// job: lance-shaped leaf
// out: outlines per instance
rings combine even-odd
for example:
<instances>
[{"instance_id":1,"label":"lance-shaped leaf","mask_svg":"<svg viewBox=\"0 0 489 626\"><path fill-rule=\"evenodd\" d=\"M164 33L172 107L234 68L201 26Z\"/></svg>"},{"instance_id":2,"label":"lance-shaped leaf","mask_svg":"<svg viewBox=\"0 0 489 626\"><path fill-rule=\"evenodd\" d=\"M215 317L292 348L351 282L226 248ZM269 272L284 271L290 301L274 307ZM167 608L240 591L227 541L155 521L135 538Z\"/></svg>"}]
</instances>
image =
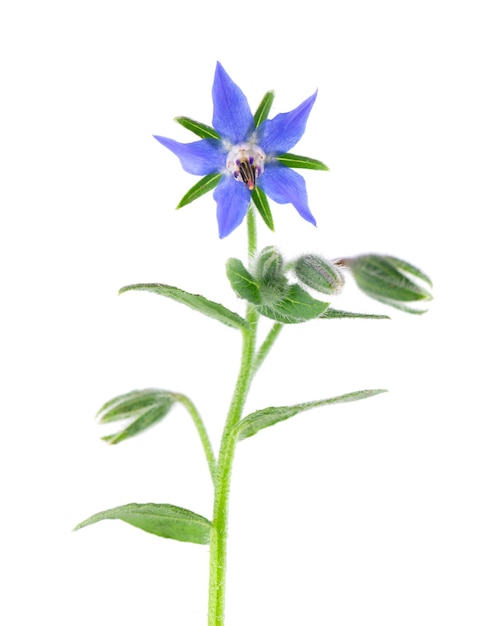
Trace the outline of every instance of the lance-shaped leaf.
<instances>
[{"instance_id":1,"label":"lance-shaped leaf","mask_svg":"<svg viewBox=\"0 0 489 626\"><path fill-rule=\"evenodd\" d=\"M121 420L132 420L130 424L118 433L102 437L103 440L110 444L116 444L141 433L162 420L169 412L175 402L175 396L171 392L155 389L145 389L130 392L117 397L104 404L97 414L100 425Z\"/></svg>"},{"instance_id":2,"label":"lance-shaped leaf","mask_svg":"<svg viewBox=\"0 0 489 626\"><path fill-rule=\"evenodd\" d=\"M211 301L200 295L192 294L172 286L156 283L149 284L135 284L126 286L120 289L119 294L129 291L147 291L161 295L182 303L196 310L229 326L240 329L248 329L248 323L240 316L218 303Z\"/></svg>"},{"instance_id":3,"label":"lance-shaped leaf","mask_svg":"<svg viewBox=\"0 0 489 626\"><path fill-rule=\"evenodd\" d=\"M212 173L205 176L196 183L182 198L177 206L178 209L190 203L216 187L219 183L223 174L219 173Z\"/></svg>"},{"instance_id":4,"label":"lance-shaped leaf","mask_svg":"<svg viewBox=\"0 0 489 626\"><path fill-rule=\"evenodd\" d=\"M151 503L143 504L132 503L97 513L77 525L73 530L78 530L87 526L103 520L111 520L118 519L143 530L161 537L199 544L208 544L210 540L210 530L212 525L209 520L187 509L168 504L155 504Z\"/></svg>"},{"instance_id":5,"label":"lance-shaped leaf","mask_svg":"<svg viewBox=\"0 0 489 626\"><path fill-rule=\"evenodd\" d=\"M276 156L276 160L283 165L288 167L295 168L302 168L316 170L329 171L329 168L325 164L318 160L307 157L302 156L289 153Z\"/></svg>"},{"instance_id":6,"label":"lance-shaped leaf","mask_svg":"<svg viewBox=\"0 0 489 626\"><path fill-rule=\"evenodd\" d=\"M212 127L202 123L196 121L190 118L183 116L175 118L175 121L198 136L204 139L215 139L220 140L221 138L218 132Z\"/></svg>"},{"instance_id":7,"label":"lance-shaped leaf","mask_svg":"<svg viewBox=\"0 0 489 626\"><path fill-rule=\"evenodd\" d=\"M234 433L238 440L242 440L255 434L259 431L263 429L285 420L299 413L326 405L343 403L367 398L385 392L385 389L375 389L358 391L327 399L303 403L291 406L275 407L271 407L257 411L247 416L236 425Z\"/></svg>"},{"instance_id":8,"label":"lance-shaped leaf","mask_svg":"<svg viewBox=\"0 0 489 626\"><path fill-rule=\"evenodd\" d=\"M350 312L339 310L334 309L330 307L318 317L321 319L337 319L350 318L373 319L392 319L386 315L373 314L369 314Z\"/></svg>"},{"instance_id":9,"label":"lance-shaped leaf","mask_svg":"<svg viewBox=\"0 0 489 626\"><path fill-rule=\"evenodd\" d=\"M256 129L262 122L266 120L271 109L272 104L274 99L274 91L268 91L264 96L254 115L254 124Z\"/></svg>"},{"instance_id":10,"label":"lance-shaped leaf","mask_svg":"<svg viewBox=\"0 0 489 626\"><path fill-rule=\"evenodd\" d=\"M309 294L298 285L293 285L288 288L284 297L269 305L261 305L257 306L257 310L263 315L283 324L300 323L319 317L327 308L330 304L312 298Z\"/></svg>"}]
</instances>

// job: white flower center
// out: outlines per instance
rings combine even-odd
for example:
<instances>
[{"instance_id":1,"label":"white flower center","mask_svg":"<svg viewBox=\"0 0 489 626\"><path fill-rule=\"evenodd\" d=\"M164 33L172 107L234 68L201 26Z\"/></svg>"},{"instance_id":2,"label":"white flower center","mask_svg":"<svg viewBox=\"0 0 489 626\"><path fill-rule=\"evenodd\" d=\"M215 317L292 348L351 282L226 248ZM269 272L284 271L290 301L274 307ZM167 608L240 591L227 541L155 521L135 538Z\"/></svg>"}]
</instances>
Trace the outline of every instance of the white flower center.
<instances>
[{"instance_id":1,"label":"white flower center","mask_svg":"<svg viewBox=\"0 0 489 626\"><path fill-rule=\"evenodd\" d=\"M233 173L235 180L244 183L251 192L255 187L256 181L263 172L265 159L266 155L260 147L252 143L247 142L232 146L227 156L226 163L227 169Z\"/></svg>"}]
</instances>

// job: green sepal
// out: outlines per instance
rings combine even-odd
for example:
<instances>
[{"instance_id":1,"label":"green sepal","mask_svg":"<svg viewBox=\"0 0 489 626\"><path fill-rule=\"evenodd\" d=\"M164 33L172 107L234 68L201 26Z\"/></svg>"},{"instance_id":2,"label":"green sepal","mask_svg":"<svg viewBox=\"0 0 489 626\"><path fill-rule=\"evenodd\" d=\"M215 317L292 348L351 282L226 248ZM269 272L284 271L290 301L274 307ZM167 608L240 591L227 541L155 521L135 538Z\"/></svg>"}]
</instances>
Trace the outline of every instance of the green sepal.
<instances>
[{"instance_id":1,"label":"green sepal","mask_svg":"<svg viewBox=\"0 0 489 626\"><path fill-rule=\"evenodd\" d=\"M426 288L419 284L419 280L431 287L432 283L428 276L416 267L407 262L392 256L373 254L365 254L361 256L339 260L339 264L349 268L359 288L368 296L387 305L411 314L424 314L427 309L420 309L418 304L412 307L412 304L432 300L432 296Z\"/></svg>"},{"instance_id":2,"label":"green sepal","mask_svg":"<svg viewBox=\"0 0 489 626\"><path fill-rule=\"evenodd\" d=\"M274 231L274 225L273 218L267 197L265 193L258 187L255 187L252 192L251 196L254 204L266 225L271 231Z\"/></svg>"},{"instance_id":3,"label":"green sepal","mask_svg":"<svg viewBox=\"0 0 489 626\"><path fill-rule=\"evenodd\" d=\"M327 308L330 304L312 298L309 294L298 285L292 285L286 291L284 297L269 305L261 305L256 307L260 314L282 324L301 323L319 317Z\"/></svg>"},{"instance_id":4,"label":"green sepal","mask_svg":"<svg viewBox=\"0 0 489 626\"><path fill-rule=\"evenodd\" d=\"M371 296L372 298L384 304L392 307L402 311L406 313L417 315L421 315L427 313L429 309L419 309L402 304L395 300L392 300L388 298L383 298L379 296Z\"/></svg>"},{"instance_id":5,"label":"green sepal","mask_svg":"<svg viewBox=\"0 0 489 626\"><path fill-rule=\"evenodd\" d=\"M319 316L320 319L339 319L350 318L373 319L391 319L388 315L369 314L357 313L338 310L329 307L324 313Z\"/></svg>"},{"instance_id":6,"label":"green sepal","mask_svg":"<svg viewBox=\"0 0 489 626\"><path fill-rule=\"evenodd\" d=\"M254 123L256 128L266 120L271 109L272 104L274 99L274 91L268 91L264 96L254 115Z\"/></svg>"},{"instance_id":7,"label":"green sepal","mask_svg":"<svg viewBox=\"0 0 489 626\"><path fill-rule=\"evenodd\" d=\"M405 273L410 274L422 280L426 283L431 287L433 287L433 284L430 278L421 270L408 262L398 258L387 255L385 255L384 258L391 263L400 270Z\"/></svg>"},{"instance_id":8,"label":"green sepal","mask_svg":"<svg viewBox=\"0 0 489 626\"><path fill-rule=\"evenodd\" d=\"M226 273L233 289L238 296L252 303L257 304L261 303L258 284L239 259L231 258L226 262Z\"/></svg>"},{"instance_id":9,"label":"green sepal","mask_svg":"<svg viewBox=\"0 0 489 626\"><path fill-rule=\"evenodd\" d=\"M222 177L222 173L212 173L205 176L196 183L182 198L176 208L179 209L184 206L189 204L213 189L218 185Z\"/></svg>"},{"instance_id":10,"label":"green sepal","mask_svg":"<svg viewBox=\"0 0 489 626\"><path fill-rule=\"evenodd\" d=\"M136 284L125 286L119 290L119 294L129 291L147 291L170 298L221 322L226 325L240 329L248 329L249 325L242 317L218 303L211 301L200 295L192 294L172 286L156 283L150 284Z\"/></svg>"},{"instance_id":11,"label":"green sepal","mask_svg":"<svg viewBox=\"0 0 489 626\"><path fill-rule=\"evenodd\" d=\"M331 404L337 404L364 399L388 391L384 389L375 389L358 391L327 399L303 403L291 406L275 407L271 407L257 411L247 416L235 426L234 433L238 441L252 436L263 429L290 418L299 413L312 409Z\"/></svg>"},{"instance_id":12,"label":"green sepal","mask_svg":"<svg viewBox=\"0 0 489 626\"><path fill-rule=\"evenodd\" d=\"M96 414L99 423L104 424L116 421L127 419L153 406L161 400L173 399L173 393L162 390L153 388L136 390L114 397L103 405Z\"/></svg>"},{"instance_id":13,"label":"green sepal","mask_svg":"<svg viewBox=\"0 0 489 626\"><path fill-rule=\"evenodd\" d=\"M276 160L282 165L292 168L303 168L307 169L316 170L329 171L329 168L325 164L318 160L307 157L297 155L289 153L285 153L276 157Z\"/></svg>"},{"instance_id":14,"label":"green sepal","mask_svg":"<svg viewBox=\"0 0 489 626\"><path fill-rule=\"evenodd\" d=\"M102 437L103 440L112 445L122 442L143 432L163 419L168 414L176 400L174 394L168 391L153 389L146 389L142 390L136 390L116 397L104 404L97 414L100 425L121 420L133 420L132 423L118 433Z\"/></svg>"},{"instance_id":15,"label":"green sepal","mask_svg":"<svg viewBox=\"0 0 489 626\"><path fill-rule=\"evenodd\" d=\"M151 503L143 504L132 503L97 513L77 525L73 530L78 530L87 526L103 520L112 519L118 519L143 530L161 537L199 544L210 544L210 532L212 525L209 520L189 510L169 504L155 504Z\"/></svg>"},{"instance_id":16,"label":"green sepal","mask_svg":"<svg viewBox=\"0 0 489 626\"><path fill-rule=\"evenodd\" d=\"M173 119L184 127L200 137L204 139L216 139L220 141L221 137L217 131L212 127L202 123L196 121L187 117L181 116Z\"/></svg>"}]
</instances>

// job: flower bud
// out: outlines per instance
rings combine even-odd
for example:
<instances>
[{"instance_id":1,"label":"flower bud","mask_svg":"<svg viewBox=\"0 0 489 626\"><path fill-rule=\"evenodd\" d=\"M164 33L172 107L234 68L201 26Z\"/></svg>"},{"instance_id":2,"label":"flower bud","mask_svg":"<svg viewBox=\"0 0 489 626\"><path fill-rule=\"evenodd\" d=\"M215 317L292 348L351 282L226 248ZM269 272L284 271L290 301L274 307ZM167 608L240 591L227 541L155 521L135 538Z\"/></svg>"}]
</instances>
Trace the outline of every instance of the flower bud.
<instances>
[{"instance_id":1,"label":"flower bud","mask_svg":"<svg viewBox=\"0 0 489 626\"><path fill-rule=\"evenodd\" d=\"M255 277L260 283L273 284L278 281L282 283L284 279L283 270L283 259L278 249L272 246L268 246L262 250L256 262L255 271Z\"/></svg>"},{"instance_id":2,"label":"flower bud","mask_svg":"<svg viewBox=\"0 0 489 626\"><path fill-rule=\"evenodd\" d=\"M423 313L426 311L404 305L404 303L413 303L432 300L432 296L422 283L432 288L431 280L419 269L405 261L394 257L371 254L367 254L356 257L339 260L336 264L349 268L358 286L366 295L383 303L410 313Z\"/></svg>"},{"instance_id":3,"label":"flower bud","mask_svg":"<svg viewBox=\"0 0 489 626\"><path fill-rule=\"evenodd\" d=\"M326 294L339 294L342 290L344 283L344 278L337 266L325 259L316 255L309 254L299 257L293 264L294 271L298 279L305 285L319 292Z\"/></svg>"},{"instance_id":4,"label":"flower bud","mask_svg":"<svg viewBox=\"0 0 489 626\"><path fill-rule=\"evenodd\" d=\"M269 305L281 299L286 291L288 285L287 280L284 274L284 267L283 258L278 249L272 246L268 246L261 251L258 257L255 265L254 276L259 285L260 293L264 304Z\"/></svg>"}]
</instances>

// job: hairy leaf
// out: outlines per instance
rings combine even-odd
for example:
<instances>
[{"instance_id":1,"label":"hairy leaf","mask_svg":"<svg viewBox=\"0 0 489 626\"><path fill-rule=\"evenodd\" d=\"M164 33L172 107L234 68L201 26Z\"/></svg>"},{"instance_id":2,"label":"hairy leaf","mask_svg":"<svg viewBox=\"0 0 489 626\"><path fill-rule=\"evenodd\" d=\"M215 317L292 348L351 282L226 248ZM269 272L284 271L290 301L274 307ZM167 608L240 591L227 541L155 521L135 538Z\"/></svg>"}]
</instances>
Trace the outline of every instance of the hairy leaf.
<instances>
[{"instance_id":1,"label":"hairy leaf","mask_svg":"<svg viewBox=\"0 0 489 626\"><path fill-rule=\"evenodd\" d=\"M257 305L260 301L260 297L258 284L239 259L231 258L226 262L226 273L233 289L238 296Z\"/></svg>"},{"instance_id":2,"label":"hairy leaf","mask_svg":"<svg viewBox=\"0 0 489 626\"><path fill-rule=\"evenodd\" d=\"M248 323L240 316L218 303L211 301L200 295L192 294L172 286L156 283L148 284L135 284L126 286L120 289L119 294L129 291L147 291L161 295L182 303L193 309L198 311L227 325L235 328L244 329L248 329Z\"/></svg>"},{"instance_id":3,"label":"hairy leaf","mask_svg":"<svg viewBox=\"0 0 489 626\"><path fill-rule=\"evenodd\" d=\"M257 308L261 314L283 324L299 323L319 317L327 308L329 304L312 298L309 294L298 285L292 285L286 292L286 296L271 305L259 305Z\"/></svg>"},{"instance_id":4,"label":"hairy leaf","mask_svg":"<svg viewBox=\"0 0 489 626\"><path fill-rule=\"evenodd\" d=\"M157 536L199 544L208 544L210 540L210 530L212 525L209 520L189 510L169 504L155 504L151 503L143 504L132 503L97 513L77 525L73 530L78 530L87 526L103 520L112 519L118 519Z\"/></svg>"},{"instance_id":5,"label":"hairy leaf","mask_svg":"<svg viewBox=\"0 0 489 626\"><path fill-rule=\"evenodd\" d=\"M239 441L255 434L264 428L268 427L285 420L299 413L325 405L342 403L364 399L387 391L383 389L357 391L327 399L303 403L291 406L275 407L271 407L257 411L249 415L236 425L235 430L235 435Z\"/></svg>"},{"instance_id":6,"label":"hairy leaf","mask_svg":"<svg viewBox=\"0 0 489 626\"><path fill-rule=\"evenodd\" d=\"M386 315L368 314L350 312L339 310L334 309L330 307L323 313L318 317L321 319L334 319L351 318L374 319L390 319L390 317Z\"/></svg>"}]
</instances>

